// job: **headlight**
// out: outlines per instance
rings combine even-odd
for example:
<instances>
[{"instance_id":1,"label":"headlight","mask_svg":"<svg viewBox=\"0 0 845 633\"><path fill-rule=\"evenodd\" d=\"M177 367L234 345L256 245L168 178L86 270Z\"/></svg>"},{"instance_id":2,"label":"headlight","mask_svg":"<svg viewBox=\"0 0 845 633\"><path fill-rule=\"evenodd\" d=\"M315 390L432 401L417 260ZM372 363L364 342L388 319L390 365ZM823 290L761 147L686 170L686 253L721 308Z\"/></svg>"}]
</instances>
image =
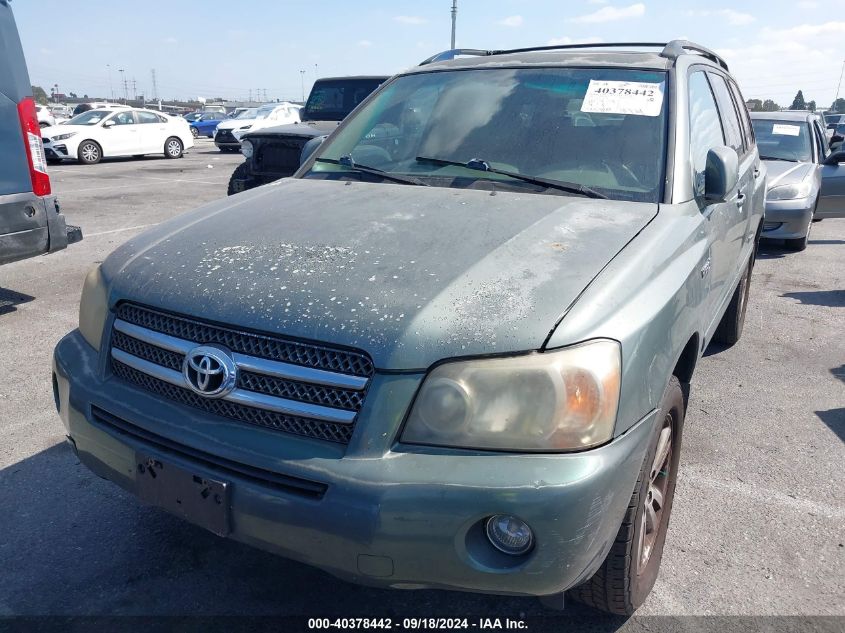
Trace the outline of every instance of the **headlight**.
<instances>
[{"instance_id":1,"label":"headlight","mask_svg":"<svg viewBox=\"0 0 845 633\"><path fill-rule=\"evenodd\" d=\"M248 159L252 157L253 153L253 147L252 143L248 140L241 141L241 153Z\"/></svg>"},{"instance_id":2,"label":"headlight","mask_svg":"<svg viewBox=\"0 0 845 633\"><path fill-rule=\"evenodd\" d=\"M79 330L83 337L91 346L99 351L104 327L108 312L108 302L107 291L98 265L91 269L86 277L83 288L79 313Z\"/></svg>"},{"instance_id":3,"label":"headlight","mask_svg":"<svg viewBox=\"0 0 845 633\"><path fill-rule=\"evenodd\" d=\"M454 447L503 450L555 451L584 449L604 443L612 437L618 405L621 373L621 355L619 343L609 340L597 340L556 351L516 357L450 362L434 368L425 379L415 400L401 438L403 442Z\"/></svg>"},{"instance_id":4,"label":"headlight","mask_svg":"<svg viewBox=\"0 0 845 633\"><path fill-rule=\"evenodd\" d=\"M813 181L808 178L797 184L791 184L776 186L768 191L766 197L767 200L789 200L808 197L809 196Z\"/></svg>"},{"instance_id":5,"label":"headlight","mask_svg":"<svg viewBox=\"0 0 845 633\"><path fill-rule=\"evenodd\" d=\"M70 138L76 135L78 133L76 132L70 132L72 133L68 133L62 134L52 137L52 141L56 141L63 140Z\"/></svg>"}]
</instances>

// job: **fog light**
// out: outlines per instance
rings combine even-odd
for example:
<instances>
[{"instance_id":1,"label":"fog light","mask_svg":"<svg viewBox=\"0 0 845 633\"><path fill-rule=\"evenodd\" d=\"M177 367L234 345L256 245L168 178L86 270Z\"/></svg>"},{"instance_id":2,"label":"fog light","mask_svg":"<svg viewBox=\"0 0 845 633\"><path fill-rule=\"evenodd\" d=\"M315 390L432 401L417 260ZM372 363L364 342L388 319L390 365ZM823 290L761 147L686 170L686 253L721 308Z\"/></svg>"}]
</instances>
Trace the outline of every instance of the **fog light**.
<instances>
[{"instance_id":1,"label":"fog light","mask_svg":"<svg viewBox=\"0 0 845 633\"><path fill-rule=\"evenodd\" d=\"M520 555L529 551L533 545L533 535L529 526L523 521L511 515L494 515L486 521L486 534L492 545L504 553L514 555Z\"/></svg>"}]
</instances>

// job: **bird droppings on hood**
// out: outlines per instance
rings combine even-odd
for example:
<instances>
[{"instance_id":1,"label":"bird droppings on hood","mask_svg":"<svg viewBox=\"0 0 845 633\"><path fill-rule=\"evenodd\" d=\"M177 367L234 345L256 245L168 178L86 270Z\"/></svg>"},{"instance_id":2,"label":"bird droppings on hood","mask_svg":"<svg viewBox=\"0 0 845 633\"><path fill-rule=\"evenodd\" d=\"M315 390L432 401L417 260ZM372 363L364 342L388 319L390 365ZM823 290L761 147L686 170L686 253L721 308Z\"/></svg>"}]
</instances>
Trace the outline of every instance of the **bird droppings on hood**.
<instances>
[{"instance_id":1,"label":"bird droppings on hood","mask_svg":"<svg viewBox=\"0 0 845 633\"><path fill-rule=\"evenodd\" d=\"M115 262L121 271L115 278L116 297L236 327L359 348L370 354L378 368L420 369L449 356L528 350L539 347L565 307L606 263L654 214L657 206L565 197L503 193L491 199L485 192L356 183L348 188L340 183L289 179L272 191L262 188L232 199L229 207L211 206L204 219L199 211L187 215L179 231L180 217L143 239L135 238L127 250L134 259Z\"/></svg>"}]
</instances>

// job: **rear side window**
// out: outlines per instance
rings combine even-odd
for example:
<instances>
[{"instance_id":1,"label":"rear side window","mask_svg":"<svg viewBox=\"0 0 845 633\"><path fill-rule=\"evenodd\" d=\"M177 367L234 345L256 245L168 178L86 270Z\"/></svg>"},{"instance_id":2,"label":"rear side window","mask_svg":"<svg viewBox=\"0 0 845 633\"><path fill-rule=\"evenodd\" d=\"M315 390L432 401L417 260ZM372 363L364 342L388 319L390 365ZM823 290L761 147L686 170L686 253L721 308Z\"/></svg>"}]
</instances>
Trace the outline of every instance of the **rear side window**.
<instances>
[{"instance_id":1,"label":"rear side window","mask_svg":"<svg viewBox=\"0 0 845 633\"><path fill-rule=\"evenodd\" d=\"M722 76L714 74L710 74L711 84L718 103L718 108L720 112L724 132L727 145L735 150L740 157L745 153L740 122L726 83Z\"/></svg>"},{"instance_id":2,"label":"rear side window","mask_svg":"<svg viewBox=\"0 0 845 633\"><path fill-rule=\"evenodd\" d=\"M716 103L707 78L703 71L698 71L690 75L689 84L689 132L694 194L697 198L704 195L705 187L705 180L706 160L708 151L714 147L724 145L725 143Z\"/></svg>"},{"instance_id":3,"label":"rear side window","mask_svg":"<svg viewBox=\"0 0 845 633\"><path fill-rule=\"evenodd\" d=\"M728 84L734 99L735 104L738 110L745 140L746 148L751 149L755 144L755 138L749 112L738 86L734 82L729 80Z\"/></svg>"},{"instance_id":4,"label":"rear side window","mask_svg":"<svg viewBox=\"0 0 845 633\"><path fill-rule=\"evenodd\" d=\"M153 124L162 122L159 116L153 113L140 111L136 113L140 124Z\"/></svg>"}]
</instances>

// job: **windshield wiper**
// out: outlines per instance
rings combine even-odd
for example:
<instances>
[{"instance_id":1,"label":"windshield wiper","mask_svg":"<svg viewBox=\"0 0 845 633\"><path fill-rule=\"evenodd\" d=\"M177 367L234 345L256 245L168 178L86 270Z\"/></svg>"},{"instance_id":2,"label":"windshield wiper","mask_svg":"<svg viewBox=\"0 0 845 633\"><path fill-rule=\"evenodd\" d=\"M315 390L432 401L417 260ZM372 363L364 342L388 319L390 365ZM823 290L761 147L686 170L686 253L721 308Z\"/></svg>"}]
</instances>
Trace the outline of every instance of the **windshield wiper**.
<instances>
[{"instance_id":1,"label":"windshield wiper","mask_svg":"<svg viewBox=\"0 0 845 633\"><path fill-rule=\"evenodd\" d=\"M354 171L376 175L386 179L405 184L421 186L428 186L430 185L417 178L395 174L377 168L364 165L355 162L349 154L341 156L339 160L318 157L314 159L317 162L322 162L342 166Z\"/></svg>"},{"instance_id":2,"label":"windshield wiper","mask_svg":"<svg viewBox=\"0 0 845 633\"><path fill-rule=\"evenodd\" d=\"M472 170L507 176L525 182L541 186L578 194L593 198L607 199L607 196L593 189L579 184L526 175L510 171L493 168L487 161L479 159L472 159L466 163L436 158L417 156L415 160L421 163L426 163L443 166L458 166Z\"/></svg>"},{"instance_id":3,"label":"windshield wiper","mask_svg":"<svg viewBox=\"0 0 845 633\"><path fill-rule=\"evenodd\" d=\"M795 162L800 162L794 159L790 159L779 157L765 156L761 155L760 158L762 160L772 160L776 161Z\"/></svg>"}]
</instances>

